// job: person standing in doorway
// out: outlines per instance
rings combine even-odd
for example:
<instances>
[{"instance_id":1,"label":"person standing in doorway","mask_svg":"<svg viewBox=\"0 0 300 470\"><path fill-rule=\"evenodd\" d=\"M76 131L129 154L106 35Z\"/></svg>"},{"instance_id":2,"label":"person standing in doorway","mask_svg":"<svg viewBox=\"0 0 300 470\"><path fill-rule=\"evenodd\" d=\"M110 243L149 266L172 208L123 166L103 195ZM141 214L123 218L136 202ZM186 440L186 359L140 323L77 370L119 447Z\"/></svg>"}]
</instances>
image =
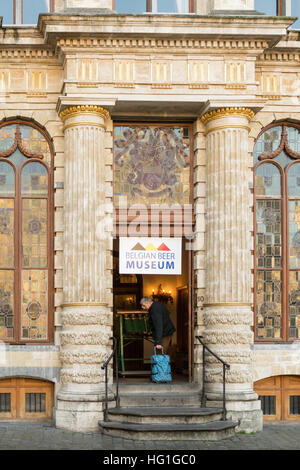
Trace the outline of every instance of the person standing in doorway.
<instances>
[{"instance_id":1,"label":"person standing in doorway","mask_svg":"<svg viewBox=\"0 0 300 470\"><path fill-rule=\"evenodd\" d=\"M169 312L164 304L154 301L149 297L143 297L140 302L143 310L148 310L149 314L149 324L156 348L159 349L163 349L164 354L168 354L169 349L172 341L172 336L176 330L170 318Z\"/></svg>"}]
</instances>

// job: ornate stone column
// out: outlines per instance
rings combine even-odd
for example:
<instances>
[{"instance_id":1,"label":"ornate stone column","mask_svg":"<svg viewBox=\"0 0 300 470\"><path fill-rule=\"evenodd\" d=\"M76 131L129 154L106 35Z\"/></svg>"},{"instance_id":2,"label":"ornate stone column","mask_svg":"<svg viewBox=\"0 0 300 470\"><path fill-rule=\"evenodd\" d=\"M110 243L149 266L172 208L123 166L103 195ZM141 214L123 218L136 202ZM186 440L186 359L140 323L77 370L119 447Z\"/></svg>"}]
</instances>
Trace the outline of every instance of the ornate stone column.
<instances>
[{"instance_id":1,"label":"ornate stone column","mask_svg":"<svg viewBox=\"0 0 300 470\"><path fill-rule=\"evenodd\" d=\"M231 366L227 374L226 392L228 416L241 420L240 430L250 432L262 430L262 414L260 404L253 390L251 356L253 313L251 309L251 226L249 220L248 155L248 143L249 121L255 113L249 108L223 108L206 113L202 118L202 122L206 125L207 171L206 255L206 290L204 314L205 327L204 336L207 345ZM222 369L217 361L210 355L207 372L208 388L208 399L219 404L222 394Z\"/></svg>"},{"instance_id":2,"label":"ornate stone column","mask_svg":"<svg viewBox=\"0 0 300 470\"><path fill-rule=\"evenodd\" d=\"M102 417L104 390L104 376L101 366L111 351L112 321L112 313L108 306L107 291L106 259L110 241L97 235L97 216L104 212L103 208L105 201L105 170L104 147L105 120L109 116L108 111L98 106L73 106L61 112L60 116L64 123L65 143L64 230L64 267L63 282L64 302L62 314L61 351L61 389L57 396L56 423L57 427L80 432L98 430L98 422Z\"/></svg>"}]
</instances>

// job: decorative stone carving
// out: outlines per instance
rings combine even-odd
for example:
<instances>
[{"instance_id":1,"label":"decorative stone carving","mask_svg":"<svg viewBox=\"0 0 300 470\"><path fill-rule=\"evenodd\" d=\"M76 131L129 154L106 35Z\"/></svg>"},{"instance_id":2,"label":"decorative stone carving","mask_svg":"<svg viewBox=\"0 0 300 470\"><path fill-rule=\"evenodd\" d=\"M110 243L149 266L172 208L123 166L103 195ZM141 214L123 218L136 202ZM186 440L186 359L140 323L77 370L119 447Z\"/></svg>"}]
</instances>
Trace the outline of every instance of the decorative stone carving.
<instances>
[{"instance_id":1,"label":"decorative stone carving","mask_svg":"<svg viewBox=\"0 0 300 470\"><path fill-rule=\"evenodd\" d=\"M233 331L223 330L219 329L214 330L208 329L210 330L205 331L204 335L205 341L211 344L229 344L227 345L251 344L252 338L253 336L249 328L248 331L243 328L239 328L235 327Z\"/></svg>"},{"instance_id":2,"label":"decorative stone carving","mask_svg":"<svg viewBox=\"0 0 300 470\"><path fill-rule=\"evenodd\" d=\"M61 384L68 384L72 383L79 384L98 384L104 382L104 378L102 374L100 374L99 370L95 368L90 368L92 369L76 370L75 369L69 370L64 369L61 373Z\"/></svg>"},{"instance_id":3,"label":"decorative stone carving","mask_svg":"<svg viewBox=\"0 0 300 470\"><path fill-rule=\"evenodd\" d=\"M82 352L77 350L73 351L65 351L61 353L61 358L64 364L99 364L103 364L107 358L107 349L103 348L100 352L99 349L90 350Z\"/></svg>"},{"instance_id":4,"label":"decorative stone carving","mask_svg":"<svg viewBox=\"0 0 300 470\"><path fill-rule=\"evenodd\" d=\"M107 340L111 334L111 328L102 328L95 331L90 331L64 332L61 333L61 346L70 345L101 345L106 344Z\"/></svg>"},{"instance_id":5,"label":"decorative stone carving","mask_svg":"<svg viewBox=\"0 0 300 470\"><path fill-rule=\"evenodd\" d=\"M96 105L79 105L77 106L72 106L65 109L60 113L60 117L62 120L64 122L72 117L76 116L80 116L88 114L97 115L104 118L104 119L108 119L109 117L109 113L106 109ZM98 123L99 126L103 123Z\"/></svg>"},{"instance_id":6,"label":"decorative stone carving","mask_svg":"<svg viewBox=\"0 0 300 470\"><path fill-rule=\"evenodd\" d=\"M109 319L106 315L106 310L102 311L98 310L96 311L88 312L86 307L85 311L77 312L79 311L63 312L62 315L62 323L64 326L69 325L107 325L109 320Z\"/></svg>"},{"instance_id":7,"label":"decorative stone carving","mask_svg":"<svg viewBox=\"0 0 300 470\"><path fill-rule=\"evenodd\" d=\"M201 121L206 125L209 122L218 119L218 118L234 116L242 116L246 117L249 121L253 118L255 114L254 111L249 108L229 107L225 108L222 108L210 111L205 114L201 117ZM242 122L241 125L242 127Z\"/></svg>"},{"instance_id":8,"label":"decorative stone carving","mask_svg":"<svg viewBox=\"0 0 300 470\"><path fill-rule=\"evenodd\" d=\"M238 312L227 311L227 312L222 311L214 312L211 308L205 312L204 311L203 317L205 324L212 326L221 324L224 325L252 325L253 321L253 316L251 312L248 313L248 315L244 313L242 315Z\"/></svg>"}]
</instances>

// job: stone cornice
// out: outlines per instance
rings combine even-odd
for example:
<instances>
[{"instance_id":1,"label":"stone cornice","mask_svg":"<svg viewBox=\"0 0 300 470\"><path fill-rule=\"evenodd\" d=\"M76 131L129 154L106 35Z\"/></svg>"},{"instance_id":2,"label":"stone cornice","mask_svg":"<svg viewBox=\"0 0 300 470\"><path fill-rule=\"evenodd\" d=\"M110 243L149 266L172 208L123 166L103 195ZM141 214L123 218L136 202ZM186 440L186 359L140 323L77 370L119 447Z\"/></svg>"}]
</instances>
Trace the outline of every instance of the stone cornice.
<instances>
[{"instance_id":1,"label":"stone cornice","mask_svg":"<svg viewBox=\"0 0 300 470\"><path fill-rule=\"evenodd\" d=\"M21 47L16 46L7 48L3 47L0 51L0 60L3 59L7 60L16 59L41 60L46 60L53 59L57 60L55 53L55 51L46 46L38 48L26 47L21 48Z\"/></svg>"},{"instance_id":2,"label":"stone cornice","mask_svg":"<svg viewBox=\"0 0 300 470\"><path fill-rule=\"evenodd\" d=\"M275 49L267 51L266 51L261 55L259 56L257 61L260 65L266 63L272 65L276 62L294 62L298 63L300 60L300 50L298 51L292 50L294 49L278 50L276 47ZM300 41L298 47L300 48Z\"/></svg>"},{"instance_id":3,"label":"stone cornice","mask_svg":"<svg viewBox=\"0 0 300 470\"><path fill-rule=\"evenodd\" d=\"M221 108L210 111L206 113L201 117L201 121L206 125L207 123L216 119L222 118L228 116L242 116L246 117L249 121L254 117L255 113L252 109L248 108L240 107L227 107L225 108Z\"/></svg>"},{"instance_id":4,"label":"stone cornice","mask_svg":"<svg viewBox=\"0 0 300 470\"><path fill-rule=\"evenodd\" d=\"M287 28L294 22L290 18L258 16L236 17L225 17L190 15L120 15L116 14L108 15L84 15L46 14L39 17L38 29L48 43L55 44L59 38L86 37L91 35L95 38L142 38L146 37L176 39L187 38L194 39L221 38L227 40L267 41L270 48L278 43L286 34Z\"/></svg>"},{"instance_id":5,"label":"stone cornice","mask_svg":"<svg viewBox=\"0 0 300 470\"><path fill-rule=\"evenodd\" d=\"M234 39L184 39L180 38L176 39L160 38L111 38L81 37L83 38L62 38L57 41L56 46L65 49L77 49L81 48L86 49L112 48L125 49L147 49L153 51L153 49L171 49L176 51L181 49L212 50L216 52L226 53L235 51L246 50L254 51L258 50L260 51L268 47L268 42L264 40Z\"/></svg>"}]
</instances>

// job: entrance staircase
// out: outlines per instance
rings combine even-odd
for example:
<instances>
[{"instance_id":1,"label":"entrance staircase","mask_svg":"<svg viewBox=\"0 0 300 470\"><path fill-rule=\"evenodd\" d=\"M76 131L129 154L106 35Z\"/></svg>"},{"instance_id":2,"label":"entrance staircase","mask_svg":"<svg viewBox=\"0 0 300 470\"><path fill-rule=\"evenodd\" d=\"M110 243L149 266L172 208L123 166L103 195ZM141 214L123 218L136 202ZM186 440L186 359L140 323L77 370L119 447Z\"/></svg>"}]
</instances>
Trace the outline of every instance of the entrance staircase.
<instances>
[{"instance_id":1,"label":"entrance staircase","mask_svg":"<svg viewBox=\"0 0 300 470\"><path fill-rule=\"evenodd\" d=\"M132 384L125 383L119 385L119 406L107 410L106 420L99 422L100 431L107 435L137 440L207 440L214 441L232 437L239 423L228 420L223 420L222 408L201 408L201 392L199 384L179 383L168 384L138 383Z\"/></svg>"}]
</instances>

